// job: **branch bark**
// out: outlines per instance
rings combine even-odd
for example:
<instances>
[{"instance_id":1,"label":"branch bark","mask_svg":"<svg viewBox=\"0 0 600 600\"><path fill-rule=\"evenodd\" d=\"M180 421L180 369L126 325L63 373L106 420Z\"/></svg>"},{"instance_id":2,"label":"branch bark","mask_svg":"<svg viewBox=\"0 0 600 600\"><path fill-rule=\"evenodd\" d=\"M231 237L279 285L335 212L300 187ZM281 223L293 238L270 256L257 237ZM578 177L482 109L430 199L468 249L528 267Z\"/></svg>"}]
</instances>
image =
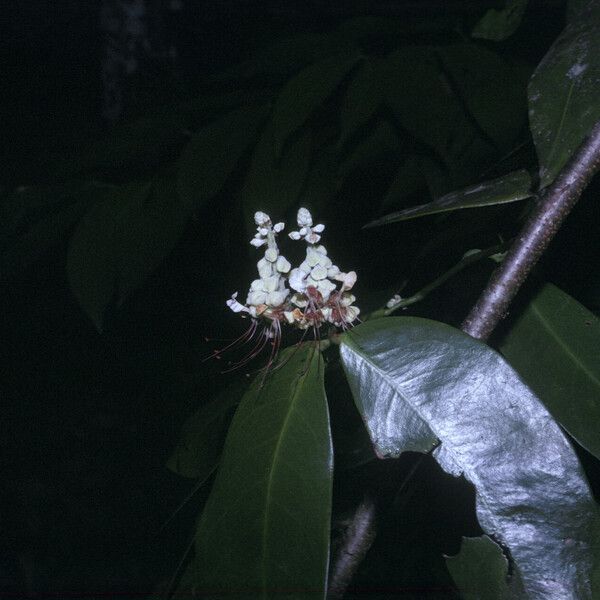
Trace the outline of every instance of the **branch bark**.
<instances>
[{"instance_id":1,"label":"branch bark","mask_svg":"<svg viewBox=\"0 0 600 600\"><path fill-rule=\"evenodd\" d=\"M505 315L512 300L595 174L600 168L600 122L598 122L545 193L508 252L502 263L493 274L488 284L460 328L473 337L484 341L488 339L499 322ZM358 507L349 526L348 533L333 565L328 595L328 599L341 599L359 566L372 544L376 534L375 521L375 505L372 500L365 499Z\"/></svg>"},{"instance_id":2,"label":"branch bark","mask_svg":"<svg viewBox=\"0 0 600 600\"><path fill-rule=\"evenodd\" d=\"M523 283L547 247L593 177L600 167L600 121L592 129L590 133L544 194L539 204L533 212L510 249L502 263L493 274L488 284L462 325L461 329L476 339L487 340L499 322L505 315L508 307Z\"/></svg>"}]
</instances>

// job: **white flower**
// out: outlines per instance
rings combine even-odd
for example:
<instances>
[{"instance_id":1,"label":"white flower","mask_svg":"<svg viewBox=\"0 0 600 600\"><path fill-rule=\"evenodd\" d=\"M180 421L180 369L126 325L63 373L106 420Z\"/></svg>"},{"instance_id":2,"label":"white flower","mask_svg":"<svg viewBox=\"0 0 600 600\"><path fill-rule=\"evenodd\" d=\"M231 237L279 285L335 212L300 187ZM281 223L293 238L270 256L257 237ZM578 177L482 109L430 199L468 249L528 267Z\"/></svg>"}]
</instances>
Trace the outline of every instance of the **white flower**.
<instances>
[{"instance_id":1,"label":"white flower","mask_svg":"<svg viewBox=\"0 0 600 600\"><path fill-rule=\"evenodd\" d=\"M386 303L386 307L390 309L395 307L396 306L402 301L402 297L398 294L396 294Z\"/></svg>"},{"instance_id":2,"label":"white flower","mask_svg":"<svg viewBox=\"0 0 600 600\"><path fill-rule=\"evenodd\" d=\"M323 232L326 227L322 224L318 224L313 227L313 222L311 213L305 208L299 208L297 215L297 223L300 228L299 231L293 231L289 233L289 237L296 241L303 238L310 244L317 244L321 238L319 234Z\"/></svg>"},{"instance_id":3,"label":"white flower","mask_svg":"<svg viewBox=\"0 0 600 600\"><path fill-rule=\"evenodd\" d=\"M243 312L249 312L248 308L237 301L238 292L235 292L232 296L226 303L232 311L236 313Z\"/></svg>"}]
</instances>

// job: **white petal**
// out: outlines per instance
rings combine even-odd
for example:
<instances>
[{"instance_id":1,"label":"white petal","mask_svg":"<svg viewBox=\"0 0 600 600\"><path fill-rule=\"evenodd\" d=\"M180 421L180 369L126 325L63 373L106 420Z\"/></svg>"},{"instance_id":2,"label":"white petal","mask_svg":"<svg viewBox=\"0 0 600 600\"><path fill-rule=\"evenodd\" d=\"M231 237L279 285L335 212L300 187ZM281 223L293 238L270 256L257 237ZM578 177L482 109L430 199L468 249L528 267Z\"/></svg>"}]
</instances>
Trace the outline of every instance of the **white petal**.
<instances>
[{"instance_id":1,"label":"white petal","mask_svg":"<svg viewBox=\"0 0 600 600\"><path fill-rule=\"evenodd\" d=\"M352 289L352 288L356 282L357 278L357 273L353 271L349 271L351 272L348 272L343 280L343 284L341 290L342 291L348 290Z\"/></svg>"},{"instance_id":2,"label":"white petal","mask_svg":"<svg viewBox=\"0 0 600 600\"><path fill-rule=\"evenodd\" d=\"M312 228L314 232L321 233L324 231L325 227L325 225L323 224L318 224Z\"/></svg>"},{"instance_id":3,"label":"white petal","mask_svg":"<svg viewBox=\"0 0 600 600\"><path fill-rule=\"evenodd\" d=\"M305 236L305 241L309 242L307 243L315 244L320 241L321 237L321 236L315 233L309 233L311 234Z\"/></svg>"},{"instance_id":4,"label":"white petal","mask_svg":"<svg viewBox=\"0 0 600 600\"><path fill-rule=\"evenodd\" d=\"M264 280L265 286L265 291L270 292L268 293L273 292L278 289L280 277L279 275L274 275L270 277L269 277Z\"/></svg>"},{"instance_id":5,"label":"white petal","mask_svg":"<svg viewBox=\"0 0 600 600\"><path fill-rule=\"evenodd\" d=\"M249 312L249 309L236 300L234 297L233 297L226 301L227 306L234 312L236 313L243 312ZM238 294L236 292L236 294L234 296Z\"/></svg>"},{"instance_id":6,"label":"white petal","mask_svg":"<svg viewBox=\"0 0 600 600\"><path fill-rule=\"evenodd\" d=\"M296 240L296 241L301 239L301 237L302 237L298 231L293 231L288 234L291 239Z\"/></svg>"},{"instance_id":7,"label":"white petal","mask_svg":"<svg viewBox=\"0 0 600 600\"><path fill-rule=\"evenodd\" d=\"M327 276L327 269L320 265L316 265L312 270L311 273L311 277L317 281L325 279Z\"/></svg>"},{"instance_id":8,"label":"white petal","mask_svg":"<svg viewBox=\"0 0 600 600\"><path fill-rule=\"evenodd\" d=\"M284 229L285 225L283 222L278 222L280 223L275 224L273 228L276 233L278 233L282 231Z\"/></svg>"},{"instance_id":9,"label":"white petal","mask_svg":"<svg viewBox=\"0 0 600 600\"><path fill-rule=\"evenodd\" d=\"M320 263L320 254L310 247L308 247L307 250L306 262L311 268L315 266Z\"/></svg>"},{"instance_id":10,"label":"white petal","mask_svg":"<svg viewBox=\"0 0 600 600\"><path fill-rule=\"evenodd\" d=\"M269 294L267 299L267 303L271 306L279 306L284 303L288 295L287 289L285 292L279 291L274 291Z\"/></svg>"},{"instance_id":11,"label":"white petal","mask_svg":"<svg viewBox=\"0 0 600 600\"><path fill-rule=\"evenodd\" d=\"M284 311L284 313L283 313L285 318L289 324L293 324L295 320L295 316L294 316L293 312L289 311Z\"/></svg>"},{"instance_id":12,"label":"white petal","mask_svg":"<svg viewBox=\"0 0 600 600\"><path fill-rule=\"evenodd\" d=\"M315 251L320 253L326 255L328 254L327 250L324 245L319 245L314 248Z\"/></svg>"},{"instance_id":13,"label":"white petal","mask_svg":"<svg viewBox=\"0 0 600 600\"><path fill-rule=\"evenodd\" d=\"M257 230L258 232L256 236L254 237L263 236L267 236L268 232L269 234L269 229L264 227L259 227Z\"/></svg>"},{"instance_id":14,"label":"white petal","mask_svg":"<svg viewBox=\"0 0 600 600\"><path fill-rule=\"evenodd\" d=\"M259 226L266 225L269 221L270 223L270 219L269 215L261 211L256 211L254 217L255 223Z\"/></svg>"},{"instance_id":15,"label":"white petal","mask_svg":"<svg viewBox=\"0 0 600 600\"><path fill-rule=\"evenodd\" d=\"M265 239L255 238L250 241L250 244L258 248L259 247L264 245L265 243L266 245L266 241Z\"/></svg>"},{"instance_id":16,"label":"white petal","mask_svg":"<svg viewBox=\"0 0 600 600\"><path fill-rule=\"evenodd\" d=\"M272 263L268 262L267 260L263 258L257 264L259 275L261 279L265 279L273 274L273 268Z\"/></svg>"},{"instance_id":17,"label":"white petal","mask_svg":"<svg viewBox=\"0 0 600 600\"><path fill-rule=\"evenodd\" d=\"M289 284L292 289L299 292L304 292L306 288L305 277L306 279L306 273L300 269L296 269L291 270L289 277Z\"/></svg>"},{"instance_id":18,"label":"white petal","mask_svg":"<svg viewBox=\"0 0 600 600\"><path fill-rule=\"evenodd\" d=\"M312 216L308 209L304 208L299 208L297 215L297 222L300 227L305 226L312 226Z\"/></svg>"},{"instance_id":19,"label":"white petal","mask_svg":"<svg viewBox=\"0 0 600 600\"><path fill-rule=\"evenodd\" d=\"M267 294L265 292L256 290L258 291L252 291L248 294L247 303L248 305L252 305L257 306L265 303L267 298Z\"/></svg>"},{"instance_id":20,"label":"white petal","mask_svg":"<svg viewBox=\"0 0 600 600\"><path fill-rule=\"evenodd\" d=\"M257 280L253 280L251 284L250 291L264 291L264 280L262 279L255 279Z\"/></svg>"},{"instance_id":21,"label":"white petal","mask_svg":"<svg viewBox=\"0 0 600 600\"><path fill-rule=\"evenodd\" d=\"M317 283L317 288L323 295L325 300L325 294L327 294L327 298L330 293L336 289L336 285L327 279L323 279Z\"/></svg>"},{"instance_id":22,"label":"white petal","mask_svg":"<svg viewBox=\"0 0 600 600\"><path fill-rule=\"evenodd\" d=\"M274 248L268 248L265 253L265 259L270 262L272 263L276 261L278 256L278 251Z\"/></svg>"},{"instance_id":23,"label":"white petal","mask_svg":"<svg viewBox=\"0 0 600 600\"><path fill-rule=\"evenodd\" d=\"M279 256L277 260L276 267L277 271L281 273L286 273L290 271L291 267L291 265L287 259L283 256Z\"/></svg>"},{"instance_id":24,"label":"white petal","mask_svg":"<svg viewBox=\"0 0 600 600\"><path fill-rule=\"evenodd\" d=\"M327 272L327 276L330 278L335 278L335 276L339 274L340 270L339 269L336 265L332 265L328 270Z\"/></svg>"}]
</instances>

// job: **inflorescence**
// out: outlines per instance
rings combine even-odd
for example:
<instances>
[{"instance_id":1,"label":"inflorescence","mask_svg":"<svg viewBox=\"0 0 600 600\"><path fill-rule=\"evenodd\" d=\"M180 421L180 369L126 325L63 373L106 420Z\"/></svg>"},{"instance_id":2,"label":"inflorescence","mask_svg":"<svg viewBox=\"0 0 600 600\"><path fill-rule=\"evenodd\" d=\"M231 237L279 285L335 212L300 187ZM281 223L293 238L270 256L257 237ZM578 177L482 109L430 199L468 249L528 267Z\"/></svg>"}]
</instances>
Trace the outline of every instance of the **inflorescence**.
<instances>
[{"instance_id":1,"label":"inflorescence","mask_svg":"<svg viewBox=\"0 0 600 600\"><path fill-rule=\"evenodd\" d=\"M324 245L319 243L325 226L321 224L314 225L311 213L305 208L299 208L297 215L298 230L288 233L292 240L304 240L307 244L305 260L296 268L292 268L290 262L280 253L276 240L277 235L284 230L284 223L273 224L269 216L263 212L256 212L254 216L257 232L250 243L257 248L265 246L265 255L257 263L259 277L252 282L244 305L237 300L238 291L226 303L232 311L250 317L252 321L250 328L234 345L246 344L259 332L258 343L247 357L233 367L242 366L263 350L269 341L272 346L270 365L276 356L281 341L281 327L286 325L301 330L312 329L317 339L321 325L327 324L346 329L358 319L360 309L354 305L355 297L350 291L356 282L355 271L343 272L332 262Z\"/></svg>"}]
</instances>

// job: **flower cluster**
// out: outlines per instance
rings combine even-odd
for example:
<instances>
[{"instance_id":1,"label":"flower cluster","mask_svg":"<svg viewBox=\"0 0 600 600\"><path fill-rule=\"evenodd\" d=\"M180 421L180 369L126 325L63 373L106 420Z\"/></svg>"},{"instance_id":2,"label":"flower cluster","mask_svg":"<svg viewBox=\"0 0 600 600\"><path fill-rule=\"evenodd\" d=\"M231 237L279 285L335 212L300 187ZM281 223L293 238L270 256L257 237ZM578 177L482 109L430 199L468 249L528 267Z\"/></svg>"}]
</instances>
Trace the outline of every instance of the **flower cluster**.
<instances>
[{"instance_id":1,"label":"flower cluster","mask_svg":"<svg viewBox=\"0 0 600 600\"><path fill-rule=\"evenodd\" d=\"M290 263L279 251L275 237L285 228L283 223L274 224L265 212L256 212L254 218L258 230L250 243L257 248L266 246L264 257L257 264L259 279L253 280L244 305L237 300L237 291L226 303L235 313L246 313L254 320L264 320L267 324L267 337L274 338L280 336L280 324L284 323L302 330L312 328L315 332L322 324L327 323L345 329L358 319L360 309L354 305L355 297L350 292L356 281L355 271L342 272L332 261L323 245L319 244L325 226L321 224L314 225L311 213L305 208L300 208L297 215L298 231L289 232L289 238L297 241L303 239L307 244L305 260L296 268L292 269Z\"/></svg>"}]
</instances>

